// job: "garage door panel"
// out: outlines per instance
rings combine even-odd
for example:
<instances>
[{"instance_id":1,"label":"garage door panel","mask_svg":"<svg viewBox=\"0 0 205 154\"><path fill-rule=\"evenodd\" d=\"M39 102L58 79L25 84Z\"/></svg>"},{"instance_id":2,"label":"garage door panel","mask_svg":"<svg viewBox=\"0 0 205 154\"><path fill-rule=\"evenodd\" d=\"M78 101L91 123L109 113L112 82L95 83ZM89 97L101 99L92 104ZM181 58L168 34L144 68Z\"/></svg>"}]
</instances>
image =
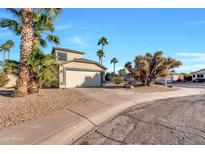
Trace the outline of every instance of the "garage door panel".
<instances>
[{"instance_id":1,"label":"garage door panel","mask_svg":"<svg viewBox=\"0 0 205 154\"><path fill-rule=\"evenodd\" d=\"M100 72L95 72L79 71L66 71L66 86L67 88L74 87L83 87L96 86L100 86L101 84L101 76Z\"/></svg>"}]
</instances>

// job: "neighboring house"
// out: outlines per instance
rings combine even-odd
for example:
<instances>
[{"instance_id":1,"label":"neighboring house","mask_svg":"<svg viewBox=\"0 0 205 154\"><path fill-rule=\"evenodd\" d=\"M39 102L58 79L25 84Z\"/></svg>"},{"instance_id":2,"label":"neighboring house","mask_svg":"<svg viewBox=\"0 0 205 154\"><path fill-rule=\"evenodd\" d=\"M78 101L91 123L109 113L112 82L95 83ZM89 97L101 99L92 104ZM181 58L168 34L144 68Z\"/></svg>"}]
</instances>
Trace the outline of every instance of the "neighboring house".
<instances>
[{"instance_id":1,"label":"neighboring house","mask_svg":"<svg viewBox=\"0 0 205 154\"><path fill-rule=\"evenodd\" d=\"M205 69L203 69L193 72L191 72L192 76L192 81L195 82L200 82L205 81Z\"/></svg>"},{"instance_id":2,"label":"neighboring house","mask_svg":"<svg viewBox=\"0 0 205 154\"><path fill-rule=\"evenodd\" d=\"M165 82L169 83L173 83L177 81L180 77L180 75L178 74L170 74L169 76L165 77L160 77L156 79L157 83L159 83L164 84Z\"/></svg>"},{"instance_id":3,"label":"neighboring house","mask_svg":"<svg viewBox=\"0 0 205 154\"><path fill-rule=\"evenodd\" d=\"M102 85L104 78L104 73L107 68L99 63L98 62L86 59L83 58L84 53L82 52L64 48L55 48L55 46L52 50L52 54L55 55L58 62L60 64L59 69L59 88L64 88L81 87L85 87L102 86Z\"/></svg>"}]
</instances>

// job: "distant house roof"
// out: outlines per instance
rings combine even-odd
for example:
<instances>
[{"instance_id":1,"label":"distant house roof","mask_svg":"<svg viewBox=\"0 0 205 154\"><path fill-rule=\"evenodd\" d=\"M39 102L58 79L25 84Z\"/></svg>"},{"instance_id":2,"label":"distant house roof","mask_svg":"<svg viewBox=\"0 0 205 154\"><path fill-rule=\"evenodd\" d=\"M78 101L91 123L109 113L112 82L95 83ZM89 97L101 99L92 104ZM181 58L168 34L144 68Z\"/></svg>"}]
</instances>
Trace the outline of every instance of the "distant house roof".
<instances>
[{"instance_id":1,"label":"distant house roof","mask_svg":"<svg viewBox=\"0 0 205 154\"><path fill-rule=\"evenodd\" d=\"M193 74L203 71L205 71L205 69L200 69L200 70L193 72L190 73Z\"/></svg>"},{"instance_id":2,"label":"distant house roof","mask_svg":"<svg viewBox=\"0 0 205 154\"><path fill-rule=\"evenodd\" d=\"M81 58L75 58L65 63L76 62L82 62L86 63L95 64L100 67L104 69L105 70L107 70L107 68L103 65L95 61L87 59Z\"/></svg>"},{"instance_id":3,"label":"distant house roof","mask_svg":"<svg viewBox=\"0 0 205 154\"><path fill-rule=\"evenodd\" d=\"M51 53L53 54L55 50L58 50L68 52L80 54L84 54L84 52L74 50L65 48L53 47Z\"/></svg>"}]
</instances>

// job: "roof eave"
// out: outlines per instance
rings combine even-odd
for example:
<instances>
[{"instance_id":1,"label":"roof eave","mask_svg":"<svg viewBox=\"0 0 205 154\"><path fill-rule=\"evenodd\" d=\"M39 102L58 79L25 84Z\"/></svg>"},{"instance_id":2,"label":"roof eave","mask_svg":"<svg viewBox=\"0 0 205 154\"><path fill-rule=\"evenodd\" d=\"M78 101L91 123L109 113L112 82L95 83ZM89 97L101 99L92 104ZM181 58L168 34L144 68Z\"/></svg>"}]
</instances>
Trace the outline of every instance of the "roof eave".
<instances>
[{"instance_id":1,"label":"roof eave","mask_svg":"<svg viewBox=\"0 0 205 154\"><path fill-rule=\"evenodd\" d=\"M64 48L54 47L53 46L51 53L52 54L53 54L55 50L65 51L66 52L75 53L84 55L86 53L79 51L73 50Z\"/></svg>"}]
</instances>

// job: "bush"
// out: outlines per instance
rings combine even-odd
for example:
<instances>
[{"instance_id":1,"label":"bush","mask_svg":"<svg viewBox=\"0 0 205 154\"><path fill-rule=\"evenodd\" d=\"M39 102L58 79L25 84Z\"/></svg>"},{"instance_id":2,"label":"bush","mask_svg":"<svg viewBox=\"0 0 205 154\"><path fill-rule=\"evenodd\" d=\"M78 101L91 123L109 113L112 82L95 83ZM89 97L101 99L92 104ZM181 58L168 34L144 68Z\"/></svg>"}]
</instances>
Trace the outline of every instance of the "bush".
<instances>
[{"instance_id":1,"label":"bush","mask_svg":"<svg viewBox=\"0 0 205 154\"><path fill-rule=\"evenodd\" d=\"M105 75L105 81L110 81L111 79L111 73L107 72Z\"/></svg>"},{"instance_id":2,"label":"bush","mask_svg":"<svg viewBox=\"0 0 205 154\"><path fill-rule=\"evenodd\" d=\"M112 77L111 81L115 83L115 84L119 84L123 82L123 78L118 76L113 76L115 77Z\"/></svg>"},{"instance_id":3,"label":"bush","mask_svg":"<svg viewBox=\"0 0 205 154\"><path fill-rule=\"evenodd\" d=\"M6 74L5 74L1 72L0 75L0 87L2 87L6 85L6 84L9 80Z\"/></svg>"},{"instance_id":4,"label":"bush","mask_svg":"<svg viewBox=\"0 0 205 154\"><path fill-rule=\"evenodd\" d=\"M192 81L192 75L189 74L185 74L184 76L184 80L187 81Z\"/></svg>"}]
</instances>

